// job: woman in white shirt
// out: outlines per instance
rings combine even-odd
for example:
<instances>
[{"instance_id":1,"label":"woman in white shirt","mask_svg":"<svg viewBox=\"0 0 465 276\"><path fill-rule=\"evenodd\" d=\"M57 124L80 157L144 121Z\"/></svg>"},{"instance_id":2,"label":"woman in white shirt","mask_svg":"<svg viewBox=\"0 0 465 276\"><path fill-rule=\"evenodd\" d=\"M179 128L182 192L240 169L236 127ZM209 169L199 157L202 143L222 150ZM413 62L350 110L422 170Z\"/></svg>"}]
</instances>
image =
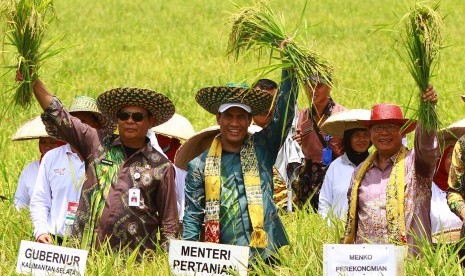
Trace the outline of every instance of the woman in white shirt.
<instances>
[{"instance_id":1,"label":"woman in white shirt","mask_svg":"<svg viewBox=\"0 0 465 276\"><path fill-rule=\"evenodd\" d=\"M368 149L371 145L370 138L367 128L352 128L344 131L343 140L345 153L331 163L326 173L322 186L319 197L318 213L324 218L334 216L340 219L345 219L348 208L348 201L347 194L351 179L354 169L369 156Z\"/></svg>"}]
</instances>

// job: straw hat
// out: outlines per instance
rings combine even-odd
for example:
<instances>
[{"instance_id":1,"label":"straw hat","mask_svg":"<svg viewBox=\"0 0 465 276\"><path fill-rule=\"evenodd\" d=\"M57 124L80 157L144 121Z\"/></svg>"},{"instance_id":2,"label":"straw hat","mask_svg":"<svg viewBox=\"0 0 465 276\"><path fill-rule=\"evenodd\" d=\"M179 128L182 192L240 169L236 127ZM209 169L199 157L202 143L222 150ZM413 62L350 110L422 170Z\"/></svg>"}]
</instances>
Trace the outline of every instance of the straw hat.
<instances>
[{"instance_id":1,"label":"straw hat","mask_svg":"<svg viewBox=\"0 0 465 276\"><path fill-rule=\"evenodd\" d=\"M402 129L402 134L406 134L414 130L416 126L416 121L405 118L404 117L402 112L400 106L394 104L380 103L382 104L377 104L372 107L370 119L366 120L360 120L361 123L367 127L377 124L384 123L389 123L400 124L406 127Z\"/></svg>"},{"instance_id":2,"label":"straw hat","mask_svg":"<svg viewBox=\"0 0 465 276\"><path fill-rule=\"evenodd\" d=\"M251 114L256 115L268 110L272 104L273 96L267 92L259 90L254 90L250 88L223 86L219 86L215 87L206 87L199 90L196 95L196 100L204 109L213 114L216 115L221 104L238 103L245 104L251 108Z\"/></svg>"},{"instance_id":3,"label":"straw hat","mask_svg":"<svg viewBox=\"0 0 465 276\"><path fill-rule=\"evenodd\" d=\"M440 140L441 146L443 145L445 149L449 146L450 146L455 144L459 138L465 135L465 119L462 119L438 131L437 135L439 140Z\"/></svg>"},{"instance_id":4,"label":"straw hat","mask_svg":"<svg viewBox=\"0 0 465 276\"><path fill-rule=\"evenodd\" d=\"M102 113L112 121L117 122L116 113L121 109L127 106L138 106L146 109L154 116L155 120L154 126L160 125L170 119L175 112L175 108L171 100L163 94L148 89L136 88L116 88L105 92L97 97L97 106Z\"/></svg>"},{"instance_id":5,"label":"straw hat","mask_svg":"<svg viewBox=\"0 0 465 276\"><path fill-rule=\"evenodd\" d=\"M461 228L454 228L450 229L438 232L432 234L432 242L436 244L441 243L454 243L460 241Z\"/></svg>"},{"instance_id":6,"label":"straw hat","mask_svg":"<svg viewBox=\"0 0 465 276\"><path fill-rule=\"evenodd\" d=\"M110 120L106 117L102 115L97 106L96 101L94 98L86 96L76 96L73 100L70 107L67 111L71 114L79 112L89 112L94 114L100 126L100 130L106 134L112 134L116 130L116 126L115 122ZM63 140L63 136L59 135L58 130L53 121L47 113L43 113L41 116L47 132L50 136L54 138L59 140Z\"/></svg>"},{"instance_id":7,"label":"straw hat","mask_svg":"<svg viewBox=\"0 0 465 276\"><path fill-rule=\"evenodd\" d=\"M156 133L167 136L176 138L180 140L188 140L191 136L195 135L195 131L192 125L187 118L184 117L179 114L175 113L171 119L166 122L162 124L152 128L152 130Z\"/></svg>"},{"instance_id":8,"label":"straw hat","mask_svg":"<svg viewBox=\"0 0 465 276\"><path fill-rule=\"evenodd\" d=\"M45 127L45 126L42 121L40 116L38 116L28 121L20 127L12 137L12 141L16 141L34 139L36 139L44 137L50 137L47 133Z\"/></svg>"},{"instance_id":9,"label":"straw hat","mask_svg":"<svg viewBox=\"0 0 465 276\"><path fill-rule=\"evenodd\" d=\"M89 112L93 113L96 117L99 123L101 128L104 132L113 133L116 129L116 124L112 121L107 119L100 111L97 106L96 100L94 98L87 96L76 96L73 100L70 107L68 111L70 114L78 112Z\"/></svg>"},{"instance_id":10,"label":"straw hat","mask_svg":"<svg viewBox=\"0 0 465 276\"><path fill-rule=\"evenodd\" d=\"M321 128L324 132L334 136L338 136L343 137L345 130L357 128L367 128L358 121L360 120L369 120L371 114L370 110L364 109L353 109L351 110L343 111L332 115L322 124Z\"/></svg>"},{"instance_id":11,"label":"straw hat","mask_svg":"<svg viewBox=\"0 0 465 276\"><path fill-rule=\"evenodd\" d=\"M203 152L209 148L215 136L220 133L220 127L217 125L203 129L196 134L190 138L180 147L176 153L175 158L174 164L180 169L187 170L187 164L196 157L203 153ZM256 125L250 125L248 129L248 133L252 134L261 130L262 128Z\"/></svg>"}]
</instances>

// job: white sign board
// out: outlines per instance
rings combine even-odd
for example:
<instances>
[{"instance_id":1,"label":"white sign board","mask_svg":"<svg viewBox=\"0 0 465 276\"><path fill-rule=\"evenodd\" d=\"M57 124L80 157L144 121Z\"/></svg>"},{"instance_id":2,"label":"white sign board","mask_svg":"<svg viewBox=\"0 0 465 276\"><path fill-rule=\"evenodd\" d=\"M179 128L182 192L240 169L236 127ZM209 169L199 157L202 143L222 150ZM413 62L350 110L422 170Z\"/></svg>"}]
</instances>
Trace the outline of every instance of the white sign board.
<instances>
[{"instance_id":1,"label":"white sign board","mask_svg":"<svg viewBox=\"0 0 465 276\"><path fill-rule=\"evenodd\" d=\"M175 275L229 275L228 271L235 271L241 275L247 275L248 260L249 254L249 247L230 245L212 243L200 242L177 240L171 239L169 250L169 263L171 268L171 272Z\"/></svg>"},{"instance_id":2,"label":"white sign board","mask_svg":"<svg viewBox=\"0 0 465 276\"><path fill-rule=\"evenodd\" d=\"M27 241L22 240L20 246L16 268L16 272L23 274L29 273L35 275L84 275L88 251L77 249Z\"/></svg>"},{"instance_id":3,"label":"white sign board","mask_svg":"<svg viewBox=\"0 0 465 276\"><path fill-rule=\"evenodd\" d=\"M398 268L398 256L402 252L402 248L397 249L395 245L389 244L324 244L323 249L323 275L331 276L336 275L387 275L400 276ZM399 258L400 259L403 263L403 258Z\"/></svg>"}]
</instances>

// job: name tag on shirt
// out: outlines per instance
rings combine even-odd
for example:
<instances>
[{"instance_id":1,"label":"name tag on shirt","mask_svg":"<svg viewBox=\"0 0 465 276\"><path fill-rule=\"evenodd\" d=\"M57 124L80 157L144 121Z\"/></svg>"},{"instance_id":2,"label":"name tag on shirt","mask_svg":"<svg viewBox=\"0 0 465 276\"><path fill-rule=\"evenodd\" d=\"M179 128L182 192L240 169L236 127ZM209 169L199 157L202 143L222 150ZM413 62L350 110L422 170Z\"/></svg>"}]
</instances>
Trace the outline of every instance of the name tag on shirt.
<instances>
[{"instance_id":1,"label":"name tag on shirt","mask_svg":"<svg viewBox=\"0 0 465 276\"><path fill-rule=\"evenodd\" d=\"M76 214L78 207L79 202L68 202L67 213L66 212L65 224L68 225L73 225L73 224L75 220Z\"/></svg>"},{"instance_id":2,"label":"name tag on shirt","mask_svg":"<svg viewBox=\"0 0 465 276\"><path fill-rule=\"evenodd\" d=\"M112 166L113 164L113 162L109 160L105 159L102 159L101 162L104 166L105 165Z\"/></svg>"},{"instance_id":3,"label":"name tag on shirt","mask_svg":"<svg viewBox=\"0 0 465 276\"><path fill-rule=\"evenodd\" d=\"M128 199L128 205L130 206L139 207L140 205L140 189L136 188L131 188L130 190L129 188Z\"/></svg>"}]
</instances>

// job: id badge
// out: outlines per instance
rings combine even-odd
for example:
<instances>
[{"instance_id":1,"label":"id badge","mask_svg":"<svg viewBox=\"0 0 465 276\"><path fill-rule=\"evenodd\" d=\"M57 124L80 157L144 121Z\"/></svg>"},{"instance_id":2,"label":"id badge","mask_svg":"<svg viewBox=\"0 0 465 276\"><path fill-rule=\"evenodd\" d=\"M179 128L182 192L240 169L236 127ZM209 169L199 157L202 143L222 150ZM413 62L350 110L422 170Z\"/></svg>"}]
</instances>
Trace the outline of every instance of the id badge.
<instances>
[{"instance_id":1,"label":"id badge","mask_svg":"<svg viewBox=\"0 0 465 276\"><path fill-rule=\"evenodd\" d=\"M76 214L78 207L79 202L68 202L67 211L65 221L65 225L73 225L73 224L75 220Z\"/></svg>"},{"instance_id":2,"label":"id badge","mask_svg":"<svg viewBox=\"0 0 465 276\"><path fill-rule=\"evenodd\" d=\"M139 207L140 205L140 189L136 188L131 188L130 190L129 188L128 199L128 205L131 206Z\"/></svg>"}]
</instances>

